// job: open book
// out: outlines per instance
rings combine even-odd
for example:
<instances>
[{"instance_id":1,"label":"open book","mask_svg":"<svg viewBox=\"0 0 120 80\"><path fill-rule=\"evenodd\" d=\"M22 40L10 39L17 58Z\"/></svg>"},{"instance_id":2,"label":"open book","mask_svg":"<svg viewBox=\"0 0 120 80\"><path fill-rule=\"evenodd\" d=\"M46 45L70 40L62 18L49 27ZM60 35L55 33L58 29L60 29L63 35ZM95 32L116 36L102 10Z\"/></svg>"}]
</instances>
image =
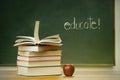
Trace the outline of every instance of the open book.
<instances>
[{"instance_id":1,"label":"open book","mask_svg":"<svg viewBox=\"0 0 120 80\"><path fill-rule=\"evenodd\" d=\"M17 36L17 38L20 38L16 40L14 46L27 45L48 45L61 46L62 44L61 43L62 41L59 35L59 34L51 36L46 37L43 39L39 39L39 21L36 21L35 26L34 33L34 37L28 36Z\"/></svg>"}]
</instances>

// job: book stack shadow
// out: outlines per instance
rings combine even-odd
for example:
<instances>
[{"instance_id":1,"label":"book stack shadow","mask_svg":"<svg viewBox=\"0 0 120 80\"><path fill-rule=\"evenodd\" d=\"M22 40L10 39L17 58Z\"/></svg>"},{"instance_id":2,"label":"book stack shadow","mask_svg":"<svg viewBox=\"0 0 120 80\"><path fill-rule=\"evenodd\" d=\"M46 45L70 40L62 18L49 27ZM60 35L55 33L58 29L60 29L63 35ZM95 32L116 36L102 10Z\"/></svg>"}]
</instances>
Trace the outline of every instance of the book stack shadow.
<instances>
[{"instance_id":1,"label":"book stack shadow","mask_svg":"<svg viewBox=\"0 0 120 80\"><path fill-rule=\"evenodd\" d=\"M49 45L27 45L29 46L25 45L20 45L19 47L18 45L18 49L17 64L17 70L19 75L30 76L40 76L55 75L60 75L62 74L61 63L62 50L59 49L59 46Z\"/></svg>"}]
</instances>

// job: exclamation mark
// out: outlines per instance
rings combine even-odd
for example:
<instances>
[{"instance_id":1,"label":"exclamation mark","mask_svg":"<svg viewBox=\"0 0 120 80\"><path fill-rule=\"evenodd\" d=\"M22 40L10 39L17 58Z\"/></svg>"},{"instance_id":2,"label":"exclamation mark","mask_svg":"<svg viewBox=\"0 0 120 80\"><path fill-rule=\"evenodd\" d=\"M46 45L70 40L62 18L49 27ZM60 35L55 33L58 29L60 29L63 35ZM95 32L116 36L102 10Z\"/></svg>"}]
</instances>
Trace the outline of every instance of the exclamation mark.
<instances>
[{"instance_id":1,"label":"exclamation mark","mask_svg":"<svg viewBox=\"0 0 120 80\"><path fill-rule=\"evenodd\" d=\"M100 18L98 18L98 28L100 31Z\"/></svg>"}]
</instances>

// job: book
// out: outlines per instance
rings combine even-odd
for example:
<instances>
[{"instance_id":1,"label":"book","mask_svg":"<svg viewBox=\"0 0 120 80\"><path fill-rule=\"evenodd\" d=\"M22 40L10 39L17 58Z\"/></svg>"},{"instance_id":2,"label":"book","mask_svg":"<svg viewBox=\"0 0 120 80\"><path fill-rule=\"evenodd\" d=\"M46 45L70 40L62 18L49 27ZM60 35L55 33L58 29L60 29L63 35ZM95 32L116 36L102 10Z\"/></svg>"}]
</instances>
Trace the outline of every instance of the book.
<instances>
[{"instance_id":1,"label":"book","mask_svg":"<svg viewBox=\"0 0 120 80\"><path fill-rule=\"evenodd\" d=\"M30 76L41 76L54 75L61 75L62 74L61 71L62 73L61 66L57 66L45 67L28 67L18 66L17 69L18 69L18 73L19 75Z\"/></svg>"},{"instance_id":2,"label":"book","mask_svg":"<svg viewBox=\"0 0 120 80\"><path fill-rule=\"evenodd\" d=\"M14 42L16 43L13 45L18 47L17 64L17 70L19 75L32 76L37 76L54 75L61 75L61 62L62 50L58 50L60 49L58 48L64 44L61 44L62 41L59 35L59 34L54 35L46 37L42 39L39 38L39 21L36 21L35 24L34 32L34 36L33 37L29 36L17 36L18 39Z\"/></svg>"},{"instance_id":3,"label":"book","mask_svg":"<svg viewBox=\"0 0 120 80\"><path fill-rule=\"evenodd\" d=\"M43 61L56 60L61 60L61 56L41 56L43 57L39 56L30 57L22 56L17 56L17 60L28 61Z\"/></svg>"},{"instance_id":4,"label":"book","mask_svg":"<svg viewBox=\"0 0 120 80\"><path fill-rule=\"evenodd\" d=\"M61 65L61 60L51 60L37 61L29 61L17 60L17 66L22 66L31 67L35 67L40 66L38 67L43 66L45 67L46 66L57 66Z\"/></svg>"},{"instance_id":5,"label":"book","mask_svg":"<svg viewBox=\"0 0 120 80\"><path fill-rule=\"evenodd\" d=\"M28 36L17 36L18 39L16 40L14 46L27 45L48 45L59 46L63 45L61 43L62 41L59 35L60 34L58 34L51 36L46 37L42 39L39 38L39 22L41 21L36 21L34 31L34 37Z\"/></svg>"},{"instance_id":6,"label":"book","mask_svg":"<svg viewBox=\"0 0 120 80\"><path fill-rule=\"evenodd\" d=\"M56 46L46 45L47 46L43 45L45 46L41 45L43 46L35 45L36 46L32 45L31 46L29 45L30 46L26 45L19 45L18 47L18 51L22 51L31 52L36 52L45 51L54 50L58 50L59 46Z\"/></svg>"},{"instance_id":7,"label":"book","mask_svg":"<svg viewBox=\"0 0 120 80\"><path fill-rule=\"evenodd\" d=\"M48 51L41 51L35 52L31 51L33 52L23 51L18 51L18 55L21 56L54 56L58 55L61 56L62 54L62 50L52 50Z\"/></svg>"}]
</instances>

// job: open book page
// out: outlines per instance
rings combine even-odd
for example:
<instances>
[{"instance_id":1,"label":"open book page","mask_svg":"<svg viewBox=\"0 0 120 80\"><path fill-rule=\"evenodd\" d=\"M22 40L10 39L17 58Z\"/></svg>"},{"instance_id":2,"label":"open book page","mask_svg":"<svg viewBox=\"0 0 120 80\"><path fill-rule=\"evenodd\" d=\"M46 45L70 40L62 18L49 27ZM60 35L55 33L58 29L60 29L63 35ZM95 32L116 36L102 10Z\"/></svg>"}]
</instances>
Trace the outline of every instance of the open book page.
<instances>
[{"instance_id":1,"label":"open book page","mask_svg":"<svg viewBox=\"0 0 120 80\"><path fill-rule=\"evenodd\" d=\"M62 44L61 43L62 41L59 35L59 34L51 36L46 37L40 40L39 37L39 21L36 21L34 33L34 37L28 36L17 36L18 39L16 40L14 46L25 45L48 45L61 46Z\"/></svg>"},{"instance_id":2,"label":"open book page","mask_svg":"<svg viewBox=\"0 0 120 80\"><path fill-rule=\"evenodd\" d=\"M61 43L62 41L59 35L60 34L55 35L46 37L45 38L40 40L39 44L44 45L52 45L61 46L62 44Z\"/></svg>"},{"instance_id":3,"label":"open book page","mask_svg":"<svg viewBox=\"0 0 120 80\"><path fill-rule=\"evenodd\" d=\"M17 36L17 38L20 38L16 40L14 46L25 45L25 44L30 45L35 44L35 40L34 37L26 36Z\"/></svg>"},{"instance_id":4,"label":"open book page","mask_svg":"<svg viewBox=\"0 0 120 80\"><path fill-rule=\"evenodd\" d=\"M31 42L35 42L35 38L28 36L16 36L21 39L18 39L15 41L16 43L21 42L27 41Z\"/></svg>"},{"instance_id":5,"label":"open book page","mask_svg":"<svg viewBox=\"0 0 120 80\"><path fill-rule=\"evenodd\" d=\"M61 39L58 34L57 35L49 36L43 39L41 39L39 43L61 43Z\"/></svg>"},{"instance_id":6,"label":"open book page","mask_svg":"<svg viewBox=\"0 0 120 80\"><path fill-rule=\"evenodd\" d=\"M34 34L35 43L38 44L39 44L39 40L40 42L39 37L39 25L40 21L36 21L35 25Z\"/></svg>"},{"instance_id":7,"label":"open book page","mask_svg":"<svg viewBox=\"0 0 120 80\"><path fill-rule=\"evenodd\" d=\"M63 45L59 43L63 42L62 41L58 33L57 35L49 36L43 39L39 40L39 44L38 42L37 44L42 45L52 45L59 46ZM26 45L35 45L35 43L36 45L35 38L27 36L18 36L16 37L20 38L15 41L15 45L13 46Z\"/></svg>"}]
</instances>

